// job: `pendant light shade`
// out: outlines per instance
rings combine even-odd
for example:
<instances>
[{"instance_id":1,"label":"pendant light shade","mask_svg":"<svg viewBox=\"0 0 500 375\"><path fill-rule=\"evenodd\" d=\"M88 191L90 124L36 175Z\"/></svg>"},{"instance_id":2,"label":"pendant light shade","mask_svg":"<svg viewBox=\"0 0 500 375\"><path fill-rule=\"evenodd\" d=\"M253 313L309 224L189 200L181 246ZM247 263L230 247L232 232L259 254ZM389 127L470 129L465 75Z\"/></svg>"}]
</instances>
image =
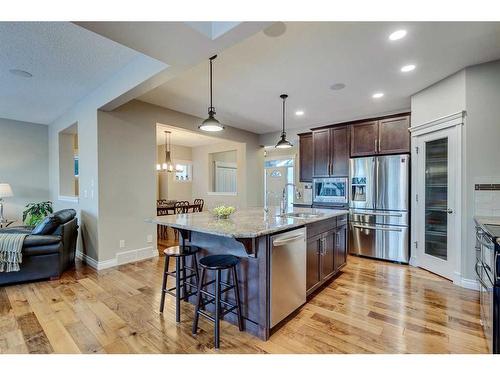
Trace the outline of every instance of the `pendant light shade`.
<instances>
[{"instance_id":1,"label":"pendant light shade","mask_svg":"<svg viewBox=\"0 0 500 375\"><path fill-rule=\"evenodd\" d=\"M208 109L208 118L203 121L199 126L199 129L204 131L211 132L216 132L224 130L224 126L215 118L216 111L213 105L213 98L212 69L213 61L218 55L213 55L215 56L210 57L209 61L210 67L210 84L209 82L210 88L210 105Z\"/></svg>"},{"instance_id":2,"label":"pendant light shade","mask_svg":"<svg viewBox=\"0 0 500 375\"><path fill-rule=\"evenodd\" d=\"M288 96L289 95L283 94L279 96L283 100L282 109L283 113L282 114L282 132L280 138L280 139L276 145L275 148L280 148L282 149L289 148L293 147L292 143L290 142L286 139L285 124L285 102Z\"/></svg>"}]
</instances>

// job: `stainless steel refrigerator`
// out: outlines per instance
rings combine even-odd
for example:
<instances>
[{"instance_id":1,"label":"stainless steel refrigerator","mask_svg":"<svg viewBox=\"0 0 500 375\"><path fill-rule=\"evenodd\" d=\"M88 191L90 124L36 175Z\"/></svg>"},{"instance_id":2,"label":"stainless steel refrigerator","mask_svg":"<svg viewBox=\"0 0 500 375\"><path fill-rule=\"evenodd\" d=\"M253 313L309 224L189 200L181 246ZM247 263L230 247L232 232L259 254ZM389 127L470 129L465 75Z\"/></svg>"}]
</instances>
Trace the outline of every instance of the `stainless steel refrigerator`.
<instances>
[{"instance_id":1,"label":"stainless steel refrigerator","mask_svg":"<svg viewBox=\"0 0 500 375\"><path fill-rule=\"evenodd\" d=\"M350 203L350 233L349 252L353 254L406 263L409 261L409 176L410 160L407 154L397 155L356 158L350 159Z\"/></svg>"}]
</instances>

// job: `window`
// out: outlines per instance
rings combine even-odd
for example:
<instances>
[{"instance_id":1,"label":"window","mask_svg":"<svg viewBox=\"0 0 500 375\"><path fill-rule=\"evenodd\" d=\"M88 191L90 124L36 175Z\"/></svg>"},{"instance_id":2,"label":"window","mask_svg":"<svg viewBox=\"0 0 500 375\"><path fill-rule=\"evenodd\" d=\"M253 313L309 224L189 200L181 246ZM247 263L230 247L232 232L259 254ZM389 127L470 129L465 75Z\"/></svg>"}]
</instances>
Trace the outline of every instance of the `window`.
<instances>
[{"instance_id":1,"label":"window","mask_svg":"<svg viewBox=\"0 0 500 375\"><path fill-rule=\"evenodd\" d=\"M192 181L192 165L190 162L180 161L174 161L175 166L176 168L175 177L175 181L180 182L188 182Z\"/></svg>"},{"instance_id":2,"label":"window","mask_svg":"<svg viewBox=\"0 0 500 375\"><path fill-rule=\"evenodd\" d=\"M228 151L218 152L209 154L210 182L210 190L209 194L230 195L237 195L237 176L238 172L237 167L237 150L230 150Z\"/></svg>"}]
</instances>

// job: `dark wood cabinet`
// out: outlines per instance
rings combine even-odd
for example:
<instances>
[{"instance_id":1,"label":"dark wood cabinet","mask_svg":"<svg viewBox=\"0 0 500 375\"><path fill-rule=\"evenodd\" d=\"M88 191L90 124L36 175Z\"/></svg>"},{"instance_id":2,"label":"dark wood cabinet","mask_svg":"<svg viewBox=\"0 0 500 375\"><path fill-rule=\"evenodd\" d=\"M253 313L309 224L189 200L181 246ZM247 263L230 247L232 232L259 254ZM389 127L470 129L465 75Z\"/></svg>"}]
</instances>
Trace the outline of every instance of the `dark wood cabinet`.
<instances>
[{"instance_id":1,"label":"dark wood cabinet","mask_svg":"<svg viewBox=\"0 0 500 375\"><path fill-rule=\"evenodd\" d=\"M330 133L331 137L331 176L337 177L341 177L348 176L349 172L349 130L348 126L342 126L340 127L332 128Z\"/></svg>"},{"instance_id":2,"label":"dark wood cabinet","mask_svg":"<svg viewBox=\"0 0 500 375\"><path fill-rule=\"evenodd\" d=\"M306 290L310 290L316 286L320 281L320 257L319 259L320 247L321 235L320 235L307 239L306 266Z\"/></svg>"},{"instance_id":3,"label":"dark wood cabinet","mask_svg":"<svg viewBox=\"0 0 500 375\"><path fill-rule=\"evenodd\" d=\"M368 121L370 122L365 122L351 125L351 148L350 152L351 156L364 156L373 155L377 153L378 132L378 121Z\"/></svg>"},{"instance_id":4,"label":"dark wood cabinet","mask_svg":"<svg viewBox=\"0 0 500 375\"><path fill-rule=\"evenodd\" d=\"M334 270L337 271L341 269L346 263L347 259L347 225L345 224L338 227L335 232L335 239L334 262Z\"/></svg>"},{"instance_id":5,"label":"dark wood cabinet","mask_svg":"<svg viewBox=\"0 0 500 375\"><path fill-rule=\"evenodd\" d=\"M404 116L400 117L390 118L379 120L379 130L378 153L382 154L405 153L410 152L410 134L408 130L410 124L409 121L409 116Z\"/></svg>"},{"instance_id":6,"label":"dark wood cabinet","mask_svg":"<svg viewBox=\"0 0 500 375\"><path fill-rule=\"evenodd\" d=\"M406 153L410 153L410 135L408 130L410 123L410 119L409 115L405 115L378 119L360 123L352 124L350 133L351 141L351 148L350 153L352 157L388 154Z\"/></svg>"},{"instance_id":7,"label":"dark wood cabinet","mask_svg":"<svg viewBox=\"0 0 500 375\"><path fill-rule=\"evenodd\" d=\"M328 222L320 222L311 224L307 226L308 237L307 242L306 263L306 285L307 295L313 292L335 275L346 263L347 257L347 214L336 218Z\"/></svg>"},{"instance_id":8,"label":"dark wood cabinet","mask_svg":"<svg viewBox=\"0 0 500 375\"><path fill-rule=\"evenodd\" d=\"M320 276L322 280L333 274L335 270L334 253L335 255L335 242L336 230L332 230L324 233L321 239L320 266Z\"/></svg>"},{"instance_id":9,"label":"dark wood cabinet","mask_svg":"<svg viewBox=\"0 0 500 375\"><path fill-rule=\"evenodd\" d=\"M313 133L313 177L347 176L349 165L349 133L347 125L338 127L314 130Z\"/></svg>"},{"instance_id":10,"label":"dark wood cabinet","mask_svg":"<svg viewBox=\"0 0 500 375\"><path fill-rule=\"evenodd\" d=\"M312 137L312 133L305 133L303 134L299 134L299 174L300 182L312 182L313 168L313 152L312 143L313 141Z\"/></svg>"},{"instance_id":11,"label":"dark wood cabinet","mask_svg":"<svg viewBox=\"0 0 500 375\"><path fill-rule=\"evenodd\" d=\"M313 131L313 177L329 177L330 168L330 129L325 129L321 130Z\"/></svg>"}]
</instances>

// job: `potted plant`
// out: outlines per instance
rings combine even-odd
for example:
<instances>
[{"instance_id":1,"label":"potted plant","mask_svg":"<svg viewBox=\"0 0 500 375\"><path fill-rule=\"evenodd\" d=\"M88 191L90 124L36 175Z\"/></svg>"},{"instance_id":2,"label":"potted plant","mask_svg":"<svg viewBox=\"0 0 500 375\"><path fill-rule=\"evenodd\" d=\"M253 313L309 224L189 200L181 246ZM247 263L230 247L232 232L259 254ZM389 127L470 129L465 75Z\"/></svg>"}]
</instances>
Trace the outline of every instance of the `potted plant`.
<instances>
[{"instance_id":1,"label":"potted plant","mask_svg":"<svg viewBox=\"0 0 500 375\"><path fill-rule=\"evenodd\" d=\"M23 212L23 221L26 226L33 227L40 223L44 218L53 212L52 203L51 201L44 201L46 202L32 203L28 204Z\"/></svg>"}]
</instances>

